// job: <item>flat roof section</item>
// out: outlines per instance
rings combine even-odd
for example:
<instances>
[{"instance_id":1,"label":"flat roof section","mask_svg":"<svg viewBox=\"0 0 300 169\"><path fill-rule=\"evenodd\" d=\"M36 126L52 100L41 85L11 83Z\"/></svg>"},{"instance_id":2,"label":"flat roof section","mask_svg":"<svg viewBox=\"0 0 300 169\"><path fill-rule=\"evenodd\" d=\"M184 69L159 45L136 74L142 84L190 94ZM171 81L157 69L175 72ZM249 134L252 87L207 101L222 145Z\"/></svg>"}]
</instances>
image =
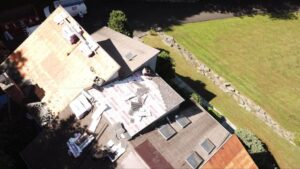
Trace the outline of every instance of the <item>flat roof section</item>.
<instances>
[{"instance_id":1,"label":"flat roof section","mask_svg":"<svg viewBox=\"0 0 300 169\"><path fill-rule=\"evenodd\" d=\"M106 104L109 108L104 112L104 116L109 120L112 125L116 123L122 123L129 134L132 137L138 133L152 123L180 105L184 100L181 96L168 85L162 78L157 75L151 76L143 76L140 71L135 73L131 76L123 80L116 81L104 86L100 90L92 89L88 91L96 100Z\"/></svg>"},{"instance_id":2,"label":"flat roof section","mask_svg":"<svg viewBox=\"0 0 300 169\"><path fill-rule=\"evenodd\" d=\"M120 74L121 77L126 77L141 67L145 63L151 59L159 53L159 50L151 47L135 39L133 39L127 36L113 30L107 27L103 27L93 33L92 36L100 45L104 50L112 56L121 67Z\"/></svg>"},{"instance_id":3,"label":"flat roof section","mask_svg":"<svg viewBox=\"0 0 300 169\"><path fill-rule=\"evenodd\" d=\"M2 67L8 67L12 78L18 82L22 80L29 80L39 85L45 92L45 97L42 99L53 112L57 113L63 110L82 89L89 87L93 84L93 80L97 76L107 81L119 71L120 67L100 46L96 50L96 54L92 57L85 56L80 50L80 41L73 45L72 45L63 37L63 28L65 23L61 25L57 24L54 20L55 17L63 12L67 17L71 25L79 25L63 8L59 7L16 49L2 65ZM91 39L90 35L81 27L83 35L86 39ZM19 78L14 78L17 77L15 71L19 76Z\"/></svg>"}]
</instances>

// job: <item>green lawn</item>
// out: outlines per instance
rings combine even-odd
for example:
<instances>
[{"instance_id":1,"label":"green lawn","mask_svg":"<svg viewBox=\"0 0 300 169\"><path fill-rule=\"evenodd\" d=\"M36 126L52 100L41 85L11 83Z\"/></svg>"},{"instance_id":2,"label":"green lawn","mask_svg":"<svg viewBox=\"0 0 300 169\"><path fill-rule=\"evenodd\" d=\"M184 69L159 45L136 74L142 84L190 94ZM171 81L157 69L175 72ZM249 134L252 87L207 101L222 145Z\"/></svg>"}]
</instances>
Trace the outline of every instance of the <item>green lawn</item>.
<instances>
[{"instance_id":1,"label":"green lawn","mask_svg":"<svg viewBox=\"0 0 300 169\"><path fill-rule=\"evenodd\" d=\"M253 100L267 111L282 126L290 131L294 132L297 136L295 142L300 146L300 28L300 19L290 20L277 20L271 19L267 16L258 16L253 17L235 18L174 26L167 33L175 37L177 41L194 54L203 62L233 84L239 91Z\"/></svg>"},{"instance_id":2,"label":"green lawn","mask_svg":"<svg viewBox=\"0 0 300 169\"><path fill-rule=\"evenodd\" d=\"M195 82L199 83L200 90L204 90L215 95L210 102L213 105L218 109L223 112L223 114L239 127L248 128L266 143L269 149L274 156L278 163L281 168L299 168L300 164L300 149L280 137L261 121L256 118L255 116L241 108L230 96L222 91L217 87L207 78L197 73L195 69L191 65L187 63L183 57L179 55L177 51L167 46L162 42L158 36L147 36L142 40L146 43L154 47L164 49L170 52L171 57L174 59L176 73L180 76L185 78L183 79L188 79L188 82L195 85L194 81Z\"/></svg>"}]
</instances>

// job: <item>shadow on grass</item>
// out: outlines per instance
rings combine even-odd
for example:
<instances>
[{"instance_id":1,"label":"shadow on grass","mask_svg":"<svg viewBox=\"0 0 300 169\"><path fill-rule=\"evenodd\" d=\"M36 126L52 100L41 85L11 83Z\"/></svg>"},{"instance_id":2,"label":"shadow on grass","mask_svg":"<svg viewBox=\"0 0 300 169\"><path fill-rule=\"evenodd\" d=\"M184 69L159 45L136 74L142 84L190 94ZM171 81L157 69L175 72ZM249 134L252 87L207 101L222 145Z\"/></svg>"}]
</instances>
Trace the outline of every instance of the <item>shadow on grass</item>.
<instances>
[{"instance_id":1,"label":"shadow on grass","mask_svg":"<svg viewBox=\"0 0 300 169\"><path fill-rule=\"evenodd\" d=\"M265 1L257 0L246 1L244 0L231 0L227 1L221 0L199 0L194 3L180 3L158 2L155 0L152 2L145 2L133 0L122 1L120 0L105 0L101 1L91 0L87 0L86 3L89 12L84 19L79 19L79 21L83 27L87 29L89 33L93 33L106 24L110 13L113 10L122 10L127 16L130 25L134 30L143 31L147 31L151 28L159 26L165 29L171 29L172 26L188 22L192 22L203 21L213 19L220 19L235 16L253 16L259 13L260 14L267 15L274 19L296 19L297 17L294 12L298 11L300 6L300 1L294 0L263 0ZM200 12L216 13L209 16L199 16ZM228 15L220 15L218 14L230 14ZM194 19L190 19L190 17L194 17Z\"/></svg>"},{"instance_id":2,"label":"shadow on grass","mask_svg":"<svg viewBox=\"0 0 300 169\"><path fill-rule=\"evenodd\" d=\"M258 168L269 169L278 169L279 167L275 159L271 153L267 150L267 152L263 152L259 153L250 154L253 159L258 167Z\"/></svg>"},{"instance_id":3,"label":"shadow on grass","mask_svg":"<svg viewBox=\"0 0 300 169\"><path fill-rule=\"evenodd\" d=\"M189 77L185 77L178 74L176 75L180 78L186 83L194 90L195 90L195 92L202 96L207 102L210 102L214 97L215 99L216 95L210 91L206 89L206 84L199 80L194 80Z\"/></svg>"}]
</instances>

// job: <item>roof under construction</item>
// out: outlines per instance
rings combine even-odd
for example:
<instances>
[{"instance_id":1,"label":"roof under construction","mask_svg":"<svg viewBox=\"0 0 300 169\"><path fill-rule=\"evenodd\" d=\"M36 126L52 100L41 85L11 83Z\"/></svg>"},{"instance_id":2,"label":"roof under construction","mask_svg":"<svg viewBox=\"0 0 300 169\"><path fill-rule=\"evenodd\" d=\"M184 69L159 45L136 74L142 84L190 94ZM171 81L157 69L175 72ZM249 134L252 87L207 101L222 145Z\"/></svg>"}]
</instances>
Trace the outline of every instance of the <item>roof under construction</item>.
<instances>
[{"instance_id":1,"label":"roof under construction","mask_svg":"<svg viewBox=\"0 0 300 169\"><path fill-rule=\"evenodd\" d=\"M37 84L45 91L45 95L42 101L47 103L48 107L51 110L56 113L62 111L79 92L83 89L89 87L93 84L93 80L97 77L101 78L107 81L114 77L120 68L120 66L96 43L93 40L90 36L62 7L58 7L8 58L2 65L7 70L9 75L18 82L21 82L25 80L30 80L33 84Z\"/></svg>"},{"instance_id":2,"label":"roof under construction","mask_svg":"<svg viewBox=\"0 0 300 169\"><path fill-rule=\"evenodd\" d=\"M105 86L101 90L92 89L88 92L98 101L106 104L109 108L104 113L104 115L108 120L111 124L122 123L130 136L133 136L140 132L143 129L169 112L173 110L185 100L165 82L162 78L157 75L150 76L144 76L140 71L135 73L131 76L123 80L113 82Z\"/></svg>"}]
</instances>

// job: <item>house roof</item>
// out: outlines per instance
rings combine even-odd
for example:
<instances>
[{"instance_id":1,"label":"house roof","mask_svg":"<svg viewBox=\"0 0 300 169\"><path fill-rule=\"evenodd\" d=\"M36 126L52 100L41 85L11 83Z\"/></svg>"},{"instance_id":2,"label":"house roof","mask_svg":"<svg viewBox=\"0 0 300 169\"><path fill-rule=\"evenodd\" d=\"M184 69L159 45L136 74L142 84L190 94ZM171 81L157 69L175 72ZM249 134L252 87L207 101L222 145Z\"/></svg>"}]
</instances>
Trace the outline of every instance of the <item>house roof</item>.
<instances>
[{"instance_id":1,"label":"house roof","mask_svg":"<svg viewBox=\"0 0 300 169\"><path fill-rule=\"evenodd\" d=\"M187 105L183 105L176 113L168 115L168 120L161 122L161 125L167 124L169 123L173 129L175 129L177 133L173 137L168 140L166 140L162 137L157 129L145 132L141 135L133 139L131 142L136 149L141 158L147 161L147 158L145 158L143 152L138 150L144 149L142 147L147 144L144 142L149 142L156 150L157 157L162 157L174 168L190 168L190 166L186 163L186 159L195 151L203 160L200 167L213 156L230 137L231 136L229 132L206 112L205 110L196 106L192 104ZM179 114L184 115L192 122L184 128L183 128L174 120L173 116ZM200 144L207 139L208 139L216 146L209 154ZM158 159L146 164L148 164L150 168L154 168L162 160Z\"/></svg>"},{"instance_id":2,"label":"house roof","mask_svg":"<svg viewBox=\"0 0 300 169\"><path fill-rule=\"evenodd\" d=\"M209 160L203 167L203 169L228 168L239 168L252 169L256 169L258 168L250 156L241 143L236 135L233 135L220 149L213 157L209 159Z\"/></svg>"},{"instance_id":3,"label":"house roof","mask_svg":"<svg viewBox=\"0 0 300 169\"><path fill-rule=\"evenodd\" d=\"M155 56L159 53L159 50L158 50L147 45L135 39L133 39L120 33L113 30L107 27L103 27L98 30L92 34L92 36L100 45L102 47L118 62L121 66L120 76L126 77L139 68L145 63ZM130 54L131 53L134 58L130 61L126 59L126 55Z\"/></svg>"},{"instance_id":4,"label":"house roof","mask_svg":"<svg viewBox=\"0 0 300 169\"><path fill-rule=\"evenodd\" d=\"M16 49L2 65L4 67L8 67L8 70L14 75L10 78L16 78L15 71L19 75L19 79L15 79L16 81L25 80L30 80L33 84L37 83L45 92L45 97L41 100L47 103L47 105L53 112L57 113L64 109L77 94L83 89L91 86L96 76L97 76L107 81L114 75L117 73L120 67L109 55L109 54L100 47L97 48L95 56L89 57L85 56L80 50L80 45L82 41L77 42L76 44L72 45L64 38L62 29L65 23L65 22L61 25L56 23L54 20L55 17L63 12L67 17L71 25L76 25L78 24L63 8L59 7ZM82 28L84 38L91 39L90 35Z\"/></svg>"},{"instance_id":5,"label":"house roof","mask_svg":"<svg viewBox=\"0 0 300 169\"><path fill-rule=\"evenodd\" d=\"M125 128L131 136L135 135L143 129L172 110L179 105L185 100L175 91L160 77L156 75L150 77L142 75L141 71L138 71L131 76L125 79L111 83L105 86L101 90L92 89L88 92L97 100L108 105L109 109L104 112L104 114L112 125L119 122L123 123Z\"/></svg>"}]
</instances>

